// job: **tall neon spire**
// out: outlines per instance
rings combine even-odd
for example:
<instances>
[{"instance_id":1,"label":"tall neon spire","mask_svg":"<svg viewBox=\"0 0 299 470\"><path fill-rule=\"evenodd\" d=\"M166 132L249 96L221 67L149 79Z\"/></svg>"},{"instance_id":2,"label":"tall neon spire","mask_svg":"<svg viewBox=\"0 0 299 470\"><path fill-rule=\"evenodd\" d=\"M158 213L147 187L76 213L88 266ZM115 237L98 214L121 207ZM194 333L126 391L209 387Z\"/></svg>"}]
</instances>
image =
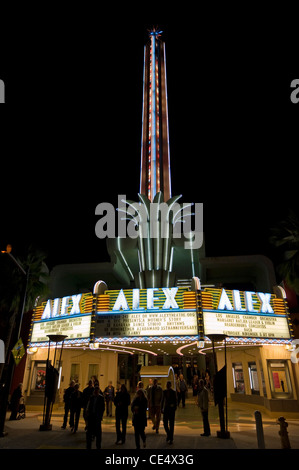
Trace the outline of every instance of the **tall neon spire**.
<instances>
[{"instance_id":1,"label":"tall neon spire","mask_svg":"<svg viewBox=\"0 0 299 470\"><path fill-rule=\"evenodd\" d=\"M143 97L142 133L141 156L140 193L146 195L151 202L159 191L163 192L165 201L171 198L170 156L169 149L168 113L166 71L166 65L165 44L160 38L162 32L156 28L149 31L149 40L144 49Z\"/></svg>"}]
</instances>

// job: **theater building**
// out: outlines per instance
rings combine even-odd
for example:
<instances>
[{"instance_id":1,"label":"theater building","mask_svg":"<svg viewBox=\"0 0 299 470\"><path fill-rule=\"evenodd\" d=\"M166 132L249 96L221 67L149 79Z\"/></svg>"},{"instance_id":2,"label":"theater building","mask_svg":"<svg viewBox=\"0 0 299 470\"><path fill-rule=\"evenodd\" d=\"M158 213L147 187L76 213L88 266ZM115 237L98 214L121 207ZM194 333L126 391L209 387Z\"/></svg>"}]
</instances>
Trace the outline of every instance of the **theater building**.
<instances>
[{"instance_id":1,"label":"theater building","mask_svg":"<svg viewBox=\"0 0 299 470\"><path fill-rule=\"evenodd\" d=\"M173 196L171 190L165 45L161 39L161 32L155 29L149 32L149 41L144 50L144 61L140 187L137 204L126 200L122 209L126 220L135 226L137 237L107 238L107 248L112 262L56 266L51 273L51 298L37 303L31 325L24 383L27 405L42 405L45 385L45 371L49 344L51 346L49 360L54 361L54 344L49 343L49 334L65 334L59 380L58 402L62 401L63 391L72 379L79 382L82 390L90 378L97 377L103 390L110 380L115 385L125 383L133 392L143 366L167 366L182 370L187 379L193 372L209 369L212 375L224 365L226 355L228 399L260 405L271 411L299 412L298 402L299 384L298 364L291 360L293 332L284 290L276 284L272 262L263 256L252 256L209 258L205 256L203 233L199 231L177 233L180 221L191 216L186 204L179 204L180 196Z\"/></svg>"}]
</instances>

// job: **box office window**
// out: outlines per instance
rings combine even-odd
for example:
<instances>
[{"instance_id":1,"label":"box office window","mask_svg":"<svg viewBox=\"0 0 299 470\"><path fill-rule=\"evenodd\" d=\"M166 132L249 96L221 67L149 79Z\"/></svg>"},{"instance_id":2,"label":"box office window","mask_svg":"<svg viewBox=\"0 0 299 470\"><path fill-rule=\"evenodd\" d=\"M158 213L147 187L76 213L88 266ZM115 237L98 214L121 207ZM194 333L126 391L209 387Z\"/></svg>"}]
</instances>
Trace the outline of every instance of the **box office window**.
<instances>
[{"instance_id":1,"label":"box office window","mask_svg":"<svg viewBox=\"0 0 299 470\"><path fill-rule=\"evenodd\" d=\"M288 362L285 360L268 360L268 371L272 398L292 398L293 394L292 388L288 366Z\"/></svg>"},{"instance_id":2,"label":"box office window","mask_svg":"<svg viewBox=\"0 0 299 470\"><path fill-rule=\"evenodd\" d=\"M259 383L257 370L257 366L255 362L249 362L248 364L248 368L250 383L251 393L259 395L260 393L260 388Z\"/></svg>"},{"instance_id":3,"label":"box office window","mask_svg":"<svg viewBox=\"0 0 299 470\"><path fill-rule=\"evenodd\" d=\"M233 363L232 366L233 377L235 393L245 394L245 391L244 376L242 363Z\"/></svg>"},{"instance_id":4,"label":"box office window","mask_svg":"<svg viewBox=\"0 0 299 470\"><path fill-rule=\"evenodd\" d=\"M88 380L99 380L99 364L89 364L88 369Z\"/></svg>"}]
</instances>

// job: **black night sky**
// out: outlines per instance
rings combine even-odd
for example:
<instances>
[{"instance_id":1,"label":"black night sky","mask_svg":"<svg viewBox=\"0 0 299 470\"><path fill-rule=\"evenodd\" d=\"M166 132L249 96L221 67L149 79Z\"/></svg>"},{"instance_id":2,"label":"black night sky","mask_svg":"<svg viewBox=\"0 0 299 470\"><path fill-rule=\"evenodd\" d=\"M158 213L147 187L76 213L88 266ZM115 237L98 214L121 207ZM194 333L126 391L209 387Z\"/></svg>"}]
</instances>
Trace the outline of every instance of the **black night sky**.
<instances>
[{"instance_id":1,"label":"black night sky","mask_svg":"<svg viewBox=\"0 0 299 470\"><path fill-rule=\"evenodd\" d=\"M185 13L184 22L137 15L99 18L87 9L83 11L61 12L57 16L40 12L40 20L19 28L17 23L1 32L0 76L6 83L6 106L1 108L1 194L0 239L1 249L11 242L15 256L20 255L27 244L34 243L48 252L48 264L51 269L55 264L109 261L105 243L95 237L95 206L101 202L117 203L117 194L125 194L128 199L136 200L139 188L142 96L143 48L147 37L147 28L156 24L164 31L163 38L166 43L172 194L183 194L181 202L204 202L204 227L207 256L220 256L254 254L274 255L268 241L270 228L286 215L288 207L298 208L298 124L299 106L290 102L291 81L298 77L298 38L289 17L285 19L276 12L275 21L270 21L269 16L237 12L239 19L221 20L220 16Z\"/></svg>"}]
</instances>

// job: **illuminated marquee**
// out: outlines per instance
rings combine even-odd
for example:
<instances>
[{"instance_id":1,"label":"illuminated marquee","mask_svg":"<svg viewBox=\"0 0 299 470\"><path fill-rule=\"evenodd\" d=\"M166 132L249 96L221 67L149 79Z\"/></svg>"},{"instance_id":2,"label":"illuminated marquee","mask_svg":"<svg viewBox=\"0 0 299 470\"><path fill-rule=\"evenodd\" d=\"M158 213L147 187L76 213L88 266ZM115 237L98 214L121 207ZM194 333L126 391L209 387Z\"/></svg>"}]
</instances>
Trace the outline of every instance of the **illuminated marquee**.
<instances>
[{"instance_id":1,"label":"illuminated marquee","mask_svg":"<svg viewBox=\"0 0 299 470\"><path fill-rule=\"evenodd\" d=\"M67 296L60 298L50 299L36 307L31 329L31 343L40 343L48 341L48 335L53 334L59 334L66 335L69 340L81 340L83 337L89 339L90 335L92 308L93 297L92 294L76 294L78 295Z\"/></svg>"},{"instance_id":2,"label":"illuminated marquee","mask_svg":"<svg viewBox=\"0 0 299 470\"><path fill-rule=\"evenodd\" d=\"M288 315L284 301L278 298L274 294L248 291L244 292L237 290L215 289L206 289L202 294L204 334L207 336L210 334L224 334L230 337L248 337L266 339L290 339L291 336Z\"/></svg>"},{"instance_id":3,"label":"illuminated marquee","mask_svg":"<svg viewBox=\"0 0 299 470\"><path fill-rule=\"evenodd\" d=\"M208 289L192 291L185 287L107 290L103 294L79 294L51 299L36 307L31 329L31 344L47 343L49 334L63 334L68 336L66 341L76 344L108 341L121 342L124 338L133 341L145 341L154 338L170 341L174 338L181 340L193 340L213 334L224 334L231 338L254 338L266 342L273 339L289 340L291 336L291 329L286 305L283 299L277 298L274 294L257 292L221 289Z\"/></svg>"},{"instance_id":4,"label":"illuminated marquee","mask_svg":"<svg viewBox=\"0 0 299 470\"><path fill-rule=\"evenodd\" d=\"M106 291L104 295L99 296L95 334L96 337L108 337L112 338L129 337L173 336L198 335L197 318L195 296L195 292L189 292L187 288L182 288L174 287L172 288L159 288L137 289L114 291Z\"/></svg>"}]
</instances>

